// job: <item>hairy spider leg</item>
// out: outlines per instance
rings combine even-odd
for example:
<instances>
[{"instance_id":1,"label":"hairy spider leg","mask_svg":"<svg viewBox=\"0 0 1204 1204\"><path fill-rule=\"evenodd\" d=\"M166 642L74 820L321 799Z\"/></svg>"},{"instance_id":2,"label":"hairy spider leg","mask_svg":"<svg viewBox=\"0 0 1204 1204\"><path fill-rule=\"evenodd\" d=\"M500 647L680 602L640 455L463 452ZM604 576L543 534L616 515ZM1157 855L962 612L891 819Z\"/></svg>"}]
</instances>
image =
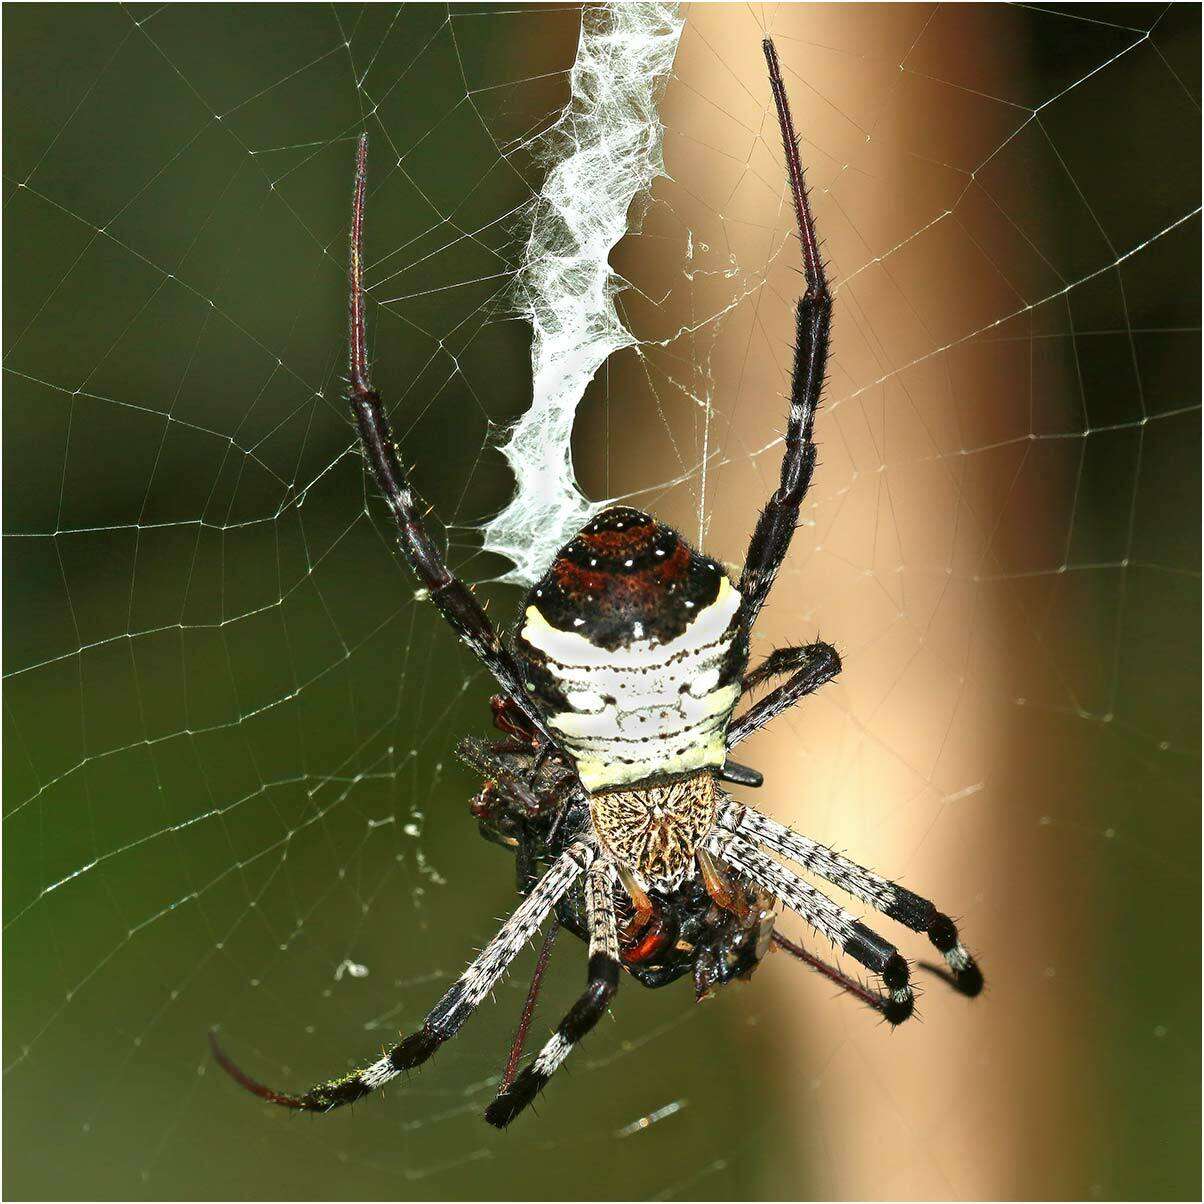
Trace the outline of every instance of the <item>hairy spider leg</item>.
<instances>
[{"instance_id":1,"label":"hairy spider leg","mask_svg":"<svg viewBox=\"0 0 1204 1204\"><path fill-rule=\"evenodd\" d=\"M813 426L824 383L831 325L832 303L811 214L791 115L774 45L767 37L763 45L782 136L806 279L806 291L798 303L790 408L779 485L760 515L749 544L740 583L742 621L746 633L750 631L772 587L787 552L799 518L801 504L810 485L816 461Z\"/></svg>"},{"instance_id":2,"label":"hairy spider leg","mask_svg":"<svg viewBox=\"0 0 1204 1204\"><path fill-rule=\"evenodd\" d=\"M914 1002L907 963L894 947L821 892L810 886L794 873L738 836L718 829L705 842L708 850L774 895L819 933L867 968L880 976L903 1020L910 1015Z\"/></svg>"},{"instance_id":3,"label":"hairy spider leg","mask_svg":"<svg viewBox=\"0 0 1204 1204\"><path fill-rule=\"evenodd\" d=\"M888 917L917 932L926 934L948 965L948 979L964 996L975 997L983 987L983 976L974 958L961 943L954 922L925 899L751 808L728 802L720 807L717 823L727 830L769 847L850 894L863 900Z\"/></svg>"},{"instance_id":4,"label":"hairy spider leg","mask_svg":"<svg viewBox=\"0 0 1204 1204\"><path fill-rule=\"evenodd\" d=\"M501 1079L501 1090L508 1089L517 1074L544 976L560 926L557 916L553 909L544 939L541 945L519 1023Z\"/></svg>"},{"instance_id":5,"label":"hairy spider leg","mask_svg":"<svg viewBox=\"0 0 1204 1204\"><path fill-rule=\"evenodd\" d=\"M532 1063L522 1071L511 1085L503 1087L485 1112L486 1121L498 1128L505 1128L530 1104L573 1049L596 1025L618 989L620 967L614 896L616 877L613 865L600 857L590 866L585 883L589 935L589 953L587 986Z\"/></svg>"},{"instance_id":6,"label":"hairy spider leg","mask_svg":"<svg viewBox=\"0 0 1204 1204\"><path fill-rule=\"evenodd\" d=\"M363 274L363 232L365 205L368 139L364 132L358 142L350 238L348 319L350 392L348 400L357 424L363 451L396 524L400 548L433 603L463 642L467 644L501 685L507 697L540 734L548 736L543 721L527 699L518 668L479 602L465 583L451 572L423 520L418 502L398 458L397 451L380 398L371 385L367 360Z\"/></svg>"},{"instance_id":7,"label":"hairy spider leg","mask_svg":"<svg viewBox=\"0 0 1204 1204\"><path fill-rule=\"evenodd\" d=\"M323 1113L357 1100L428 1060L442 1044L454 1036L498 982L508 967L538 931L545 918L577 878L591 865L595 854L591 847L581 841L564 851L485 948L433 1008L420 1028L367 1067L314 1087L300 1095L287 1094L264 1085L249 1077L225 1054L211 1033L211 1041L217 1061L240 1085L261 1098L289 1108Z\"/></svg>"},{"instance_id":8,"label":"hairy spider leg","mask_svg":"<svg viewBox=\"0 0 1204 1204\"><path fill-rule=\"evenodd\" d=\"M910 999L901 1004L869 987L775 930L772 934L773 943L838 986L841 990L862 1002L881 1015L890 1025L899 1025L910 1017L914 1008L914 1001Z\"/></svg>"},{"instance_id":9,"label":"hairy spider leg","mask_svg":"<svg viewBox=\"0 0 1204 1204\"><path fill-rule=\"evenodd\" d=\"M835 648L826 643L819 642L810 645L777 649L746 676L742 684L742 698L770 678L791 674L788 680L773 690L733 721L727 731L727 746L732 748L772 721L778 715L835 677L841 671L841 659Z\"/></svg>"}]
</instances>

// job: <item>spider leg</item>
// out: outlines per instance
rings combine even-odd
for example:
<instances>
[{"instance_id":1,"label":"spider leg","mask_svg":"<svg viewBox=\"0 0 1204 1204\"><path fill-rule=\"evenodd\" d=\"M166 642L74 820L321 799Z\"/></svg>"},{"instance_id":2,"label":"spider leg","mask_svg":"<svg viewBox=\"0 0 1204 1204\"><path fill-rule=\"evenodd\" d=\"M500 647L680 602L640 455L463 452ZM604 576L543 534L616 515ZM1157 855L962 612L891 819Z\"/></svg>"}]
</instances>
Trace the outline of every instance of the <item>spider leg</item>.
<instances>
[{"instance_id":1,"label":"spider leg","mask_svg":"<svg viewBox=\"0 0 1204 1204\"><path fill-rule=\"evenodd\" d=\"M750 631L766 599L787 552L799 517L801 504L810 484L816 460L813 428L824 380L829 344L832 302L819 250L799 156L796 137L774 44L766 37L763 46L778 115L802 252L807 289L798 303L790 412L785 436L779 486L762 511L750 541L739 587L744 631Z\"/></svg>"},{"instance_id":2,"label":"spider leg","mask_svg":"<svg viewBox=\"0 0 1204 1204\"><path fill-rule=\"evenodd\" d=\"M806 883L794 873L733 833L716 828L706 840L706 849L774 895L819 933L867 968L880 976L888 991L895 1015L887 1016L896 1024L911 1016L914 1003L907 963L895 948L821 892Z\"/></svg>"},{"instance_id":3,"label":"spider leg","mask_svg":"<svg viewBox=\"0 0 1204 1204\"><path fill-rule=\"evenodd\" d=\"M608 861L599 858L590 866L586 881L586 897L590 938L587 986L532 1063L521 1072L511 1085L504 1085L485 1113L486 1121L499 1128L505 1128L531 1103L575 1046L598 1022L617 990L620 970L617 929L613 893L616 880L613 868Z\"/></svg>"},{"instance_id":4,"label":"spider leg","mask_svg":"<svg viewBox=\"0 0 1204 1204\"><path fill-rule=\"evenodd\" d=\"M721 807L717 821L720 827L767 846L914 931L924 933L943 956L948 967L947 979L960 992L969 997L978 996L983 986L983 975L974 958L961 943L954 922L931 902L863 867L843 856L748 807L729 802Z\"/></svg>"},{"instance_id":5,"label":"spider leg","mask_svg":"<svg viewBox=\"0 0 1204 1204\"><path fill-rule=\"evenodd\" d=\"M486 613L466 584L451 572L423 520L419 504L403 470L381 401L369 378L366 347L363 276L363 232L366 186L367 135L362 133L358 145L350 242L348 319L349 329L350 405L357 424L363 451L397 526L399 546L422 586L451 627L492 673L510 699L534 729L547 738L548 732L527 699L518 667L502 643Z\"/></svg>"},{"instance_id":6,"label":"spider leg","mask_svg":"<svg viewBox=\"0 0 1204 1204\"><path fill-rule=\"evenodd\" d=\"M747 694L765 681L775 677L792 674L788 679L731 722L727 735L727 744L730 749L770 722L779 714L835 677L841 671L841 659L835 648L824 642L804 646L777 649L743 679L743 694Z\"/></svg>"},{"instance_id":7,"label":"spider leg","mask_svg":"<svg viewBox=\"0 0 1204 1204\"><path fill-rule=\"evenodd\" d=\"M879 1013L892 1025L898 1025L909 1017L913 1008L913 1001L909 1000L902 1004L881 994L812 953L804 947L790 940L775 930L771 938L775 944L835 984L841 989Z\"/></svg>"},{"instance_id":8,"label":"spider leg","mask_svg":"<svg viewBox=\"0 0 1204 1204\"><path fill-rule=\"evenodd\" d=\"M211 1043L216 1060L240 1085L259 1097L288 1108L322 1113L358 1100L401 1074L426 1062L442 1044L454 1036L498 982L509 965L534 936L547 915L594 858L594 850L584 843L577 843L562 854L489 943L428 1014L421 1028L367 1067L316 1086L301 1095L286 1094L252 1080L227 1056L211 1033Z\"/></svg>"},{"instance_id":9,"label":"spider leg","mask_svg":"<svg viewBox=\"0 0 1204 1204\"><path fill-rule=\"evenodd\" d=\"M554 909L539 953L518 1026L501 1080L502 1090L506 1089L512 1084L517 1073L534 1013L543 979L560 925Z\"/></svg>"}]
</instances>

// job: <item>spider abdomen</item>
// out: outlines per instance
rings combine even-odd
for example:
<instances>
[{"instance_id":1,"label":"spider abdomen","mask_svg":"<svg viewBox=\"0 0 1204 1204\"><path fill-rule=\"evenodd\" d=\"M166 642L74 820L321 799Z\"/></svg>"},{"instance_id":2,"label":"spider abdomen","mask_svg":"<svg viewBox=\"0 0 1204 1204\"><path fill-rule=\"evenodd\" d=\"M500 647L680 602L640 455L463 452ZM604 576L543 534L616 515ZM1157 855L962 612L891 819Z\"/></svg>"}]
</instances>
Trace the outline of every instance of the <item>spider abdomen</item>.
<instances>
[{"instance_id":1,"label":"spider abdomen","mask_svg":"<svg viewBox=\"0 0 1204 1204\"><path fill-rule=\"evenodd\" d=\"M602 513L559 553L548 573L528 595L516 646L530 695L574 761L583 785L591 792L695 772L725 762L725 732L737 699L747 655L738 620L740 595L717 563L693 550L674 530L635 510L616 506Z\"/></svg>"}]
</instances>

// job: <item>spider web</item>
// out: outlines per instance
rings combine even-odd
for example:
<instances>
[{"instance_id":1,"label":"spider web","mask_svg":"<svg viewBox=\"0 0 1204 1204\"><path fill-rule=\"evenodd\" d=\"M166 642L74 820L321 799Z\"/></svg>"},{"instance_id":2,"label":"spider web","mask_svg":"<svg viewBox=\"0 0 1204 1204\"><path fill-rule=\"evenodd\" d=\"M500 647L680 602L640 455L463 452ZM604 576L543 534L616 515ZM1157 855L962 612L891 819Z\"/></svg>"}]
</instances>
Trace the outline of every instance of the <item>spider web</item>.
<instances>
[{"instance_id":1,"label":"spider web","mask_svg":"<svg viewBox=\"0 0 1204 1204\"><path fill-rule=\"evenodd\" d=\"M414 1023L516 902L507 857L478 839L464 804L477 786L451 753L459 734L483 730L490 682L416 594L365 478L343 402L345 233L355 135L373 135L367 241L374 371L417 486L445 524L451 561L507 621L519 598L479 535L513 488L498 446L531 395L530 333L512 312L527 209L547 171L536 149L565 102L581 17L574 6L157 6L6 7L5 646L5 1193L16 1197L529 1198L1189 1196L1198 1191L1199 805L1199 9L1182 6L689 6L662 112L665 166L638 228L614 252L619 315L637 343L613 355L587 392L573 435L584 495L645 505L737 567L755 512L775 483L800 273L759 38L776 36L835 289L835 353L817 429L822 461L790 558L758 628L754 652L823 635L845 652L845 674L741 752L767 776L756 805L935 899L955 914L988 973L988 993L970 1005L928 978L921 1019L893 1034L784 956L701 1008L685 986L649 993L631 984L530 1116L500 1136L481 1123L519 1013L533 953L432 1065L385 1097L316 1121L256 1105L213 1069L204 1040L213 1025L254 1076L293 1089L362 1061ZM541 1037L581 986L583 950L562 937L535 1028Z\"/></svg>"}]
</instances>

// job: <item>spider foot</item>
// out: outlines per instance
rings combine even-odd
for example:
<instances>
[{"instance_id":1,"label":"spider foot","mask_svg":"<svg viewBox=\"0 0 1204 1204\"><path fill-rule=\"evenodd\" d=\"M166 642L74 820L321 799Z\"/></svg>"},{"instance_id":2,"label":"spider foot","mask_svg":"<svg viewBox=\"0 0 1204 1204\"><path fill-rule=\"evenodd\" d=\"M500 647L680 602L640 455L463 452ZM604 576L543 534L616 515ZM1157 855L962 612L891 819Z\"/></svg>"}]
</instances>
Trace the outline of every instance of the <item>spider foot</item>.
<instances>
[{"instance_id":1,"label":"spider foot","mask_svg":"<svg viewBox=\"0 0 1204 1204\"><path fill-rule=\"evenodd\" d=\"M368 1093L369 1088L360 1089L358 1081L354 1079L342 1084L329 1084L324 1088L317 1088L303 1096L292 1095L278 1091L251 1077L226 1053L219 1041L215 1030L210 1029L209 1040L211 1052L216 1062L230 1078L246 1091L268 1102L294 1110L316 1112L324 1112ZM344 1087L346 1098L335 1098L335 1087Z\"/></svg>"},{"instance_id":2,"label":"spider foot","mask_svg":"<svg viewBox=\"0 0 1204 1204\"><path fill-rule=\"evenodd\" d=\"M984 977L978 964L966 948L960 943L956 926L948 916L938 913L928 925L927 934L932 943L944 957L947 968L923 963L924 967L951 985L964 996L972 998L981 993L984 985Z\"/></svg>"},{"instance_id":3,"label":"spider foot","mask_svg":"<svg viewBox=\"0 0 1204 1204\"><path fill-rule=\"evenodd\" d=\"M546 1081L546 1077L534 1074L532 1068L528 1068L519 1075L511 1086L498 1094L485 1111L485 1118L488 1123L499 1129L504 1129L523 1111L532 1103Z\"/></svg>"},{"instance_id":4,"label":"spider foot","mask_svg":"<svg viewBox=\"0 0 1204 1204\"><path fill-rule=\"evenodd\" d=\"M402 1072L414 1069L426 1061L443 1042L444 1038L433 1026L426 1024L376 1061L363 1069L318 1085L301 1095L294 1095L278 1091L252 1078L233 1061L220 1045L215 1031L211 1030L209 1036L211 1050L217 1063L233 1080L250 1093L269 1102L294 1110L324 1113L357 1101L385 1084Z\"/></svg>"}]
</instances>

